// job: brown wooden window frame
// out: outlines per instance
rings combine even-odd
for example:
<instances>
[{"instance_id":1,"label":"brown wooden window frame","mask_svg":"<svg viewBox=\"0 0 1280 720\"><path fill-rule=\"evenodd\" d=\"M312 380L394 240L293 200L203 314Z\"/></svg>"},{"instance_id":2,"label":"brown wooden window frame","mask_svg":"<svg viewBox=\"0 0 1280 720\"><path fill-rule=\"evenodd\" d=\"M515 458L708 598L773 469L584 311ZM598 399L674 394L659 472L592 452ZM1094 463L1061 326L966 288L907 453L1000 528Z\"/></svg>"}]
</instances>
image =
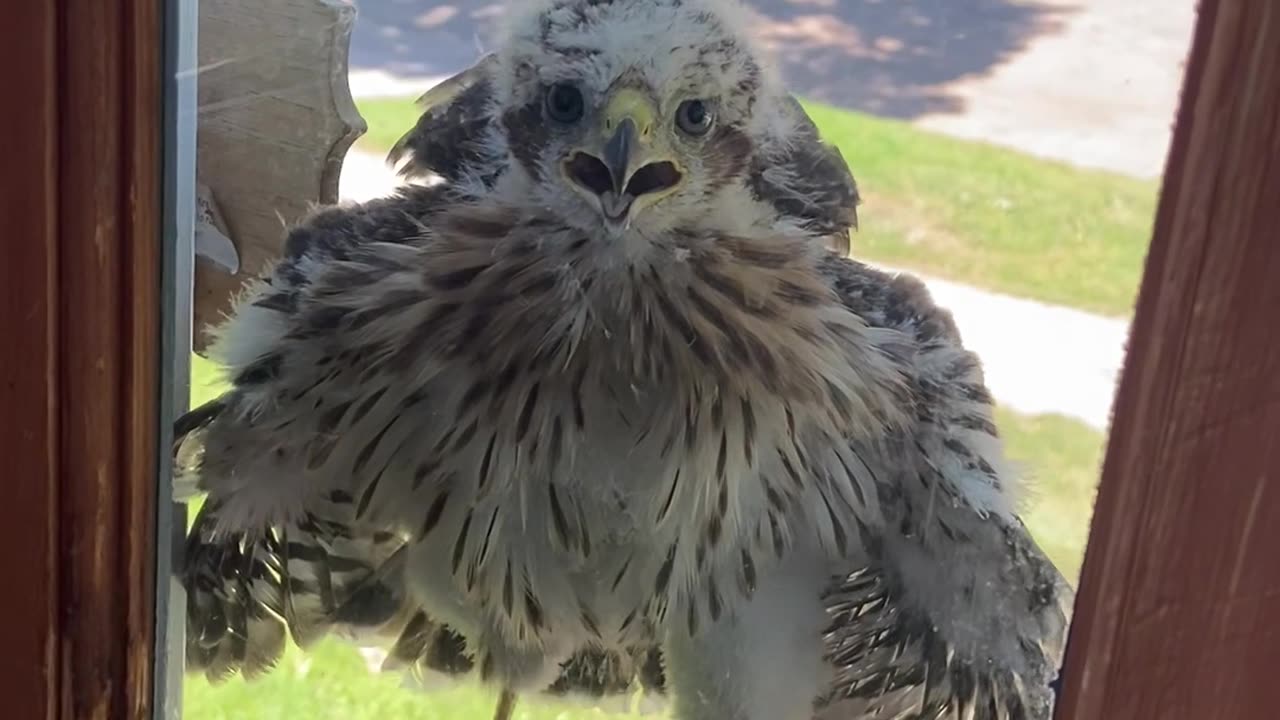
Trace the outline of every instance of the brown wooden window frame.
<instances>
[{"instance_id":1,"label":"brown wooden window frame","mask_svg":"<svg viewBox=\"0 0 1280 720\"><path fill-rule=\"evenodd\" d=\"M192 142L182 134L183 113L193 113L191 49L180 42L191 4L176 0L44 0L9 4L0 33L0 65L11 72L5 113L0 113L3 257L0 263L0 452L8 479L0 506L0 565L8 576L3 603L0 673L8 718L176 718L180 668L166 665L167 645L182 637L180 613L169 615L171 529L181 527L164 490L169 419L185 400L189 258ZM1280 561L1280 306L1280 4L1255 0L1203 0L1108 451L1072 630L1058 717L1064 720L1248 720L1272 717L1280 702Z\"/></svg>"},{"instance_id":2,"label":"brown wooden window frame","mask_svg":"<svg viewBox=\"0 0 1280 720\"><path fill-rule=\"evenodd\" d=\"M166 445L173 411L185 403L186 310L180 301L191 232L191 181L194 141L193 48L181 48L181 24L195 4L181 0L44 0L9 4L0 31L0 64L10 73L0 134L4 138L0 224L4 235L0 282L5 294L0 312L0 445L10 492L0 504L0 560L9 575L3 608L0 685L5 691L4 716L21 719L178 717L166 699L179 697L181 674L162 649L169 637L169 575L170 527L182 528L168 499ZM178 136L183 125L193 128L190 139Z\"/></svg>"}]
</instances>

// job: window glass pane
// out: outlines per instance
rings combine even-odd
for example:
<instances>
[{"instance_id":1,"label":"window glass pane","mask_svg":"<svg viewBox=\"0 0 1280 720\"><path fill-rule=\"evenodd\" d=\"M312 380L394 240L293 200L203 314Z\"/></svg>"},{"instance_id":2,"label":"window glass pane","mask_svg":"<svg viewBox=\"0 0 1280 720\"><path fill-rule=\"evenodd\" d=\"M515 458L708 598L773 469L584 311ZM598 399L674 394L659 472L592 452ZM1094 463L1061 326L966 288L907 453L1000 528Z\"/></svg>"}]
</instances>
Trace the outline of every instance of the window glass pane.
<instances>
[{"instance_id":1,"label":"window glass pane","mask_svg":"<svg viewBox=\"0 0 1280 720\"><path fill-rule=\"evenodd\" d=\"M856 180L862 200L849 252L856 261L921 277L937 304L951 312L964 344L980 358L1004 448L1023 487L1019 512L1037 543L1072 585L1078 578L1115 388L1147 245L1194 15L1193 0L748 0L745 21L759 46L770 54L825 141L837 147ZM489 0L353 0L354 22L331 0L200 0L199 187L219 210L197 232L196 333L228 309L230 294L277 249L282 225L298 222L313 202L383 198L404 182L384 159L423 112L414 100L498 47L501 22L512 14ZM185 718L489 718L494 713L495 692L478 687L474 676L414 678L380 671L388 646L360 649L340 638L326 638L304 652L290 644L277 668L249 681L237 675L215 684L195 673L184 684ZM621 708L653 701L617 691L607 701L524 698L518 718L629 717ZM227 387L213 362L192 356L191 406L217 397ZM368 131L351 143L347 85ZM228 244L236 274L225 270Z\"/></svg>"}]
</instances>

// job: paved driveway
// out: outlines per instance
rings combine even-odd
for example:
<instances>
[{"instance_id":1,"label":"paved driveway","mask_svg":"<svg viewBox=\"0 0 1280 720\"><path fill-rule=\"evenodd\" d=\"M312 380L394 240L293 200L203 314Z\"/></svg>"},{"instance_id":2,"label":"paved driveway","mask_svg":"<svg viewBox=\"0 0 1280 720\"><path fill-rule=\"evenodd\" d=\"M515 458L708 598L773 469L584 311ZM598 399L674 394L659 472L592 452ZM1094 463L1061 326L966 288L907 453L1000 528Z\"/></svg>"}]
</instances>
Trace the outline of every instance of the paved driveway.
<instances>
[{"instance_id":1,"label":"paved driveway","mask_svg":"<svg viewBox=\"0 0 1280 720\"><path fill-rule=\"evenodd\" d=\"M849 108L907 120L948 133L992 141L1082 165L1104 167L1135 175L1154 176L1161 172L1194 14L1194 0L750 0L760 38L778 55L792 89L801 94ZM420 87L469 65L491 42L503 5L492 0L351 0L361 11L350 50L354 90L358 95Z\"/></svg>"}]
</instances>

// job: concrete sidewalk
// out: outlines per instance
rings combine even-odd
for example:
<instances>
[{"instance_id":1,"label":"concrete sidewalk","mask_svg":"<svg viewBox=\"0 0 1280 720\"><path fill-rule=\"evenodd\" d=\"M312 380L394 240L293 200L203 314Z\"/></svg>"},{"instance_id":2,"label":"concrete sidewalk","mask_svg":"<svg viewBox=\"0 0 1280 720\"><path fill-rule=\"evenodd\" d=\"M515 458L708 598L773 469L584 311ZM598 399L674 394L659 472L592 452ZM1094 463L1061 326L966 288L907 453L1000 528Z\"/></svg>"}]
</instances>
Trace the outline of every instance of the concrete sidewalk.
<instances>
[{"instance_id":1,"label":"concrete sidewalk","mask_svg":"<svg viewBox=\"0 0 1280 720\"><path fill-rule=\"evenodd\" d=\"M997 294L969 286L913 273L926 282L938 303L952 311L968 347L982 357L990 389L999 402L1013 410L1026 414L1055 413L1071 417L1099 430L1106 430L1115 385L1123 359L1128 327L1127 321L1100 317L1072 309ZM339 186L344 199L362 201L389 194L400 183L380 157L355 151L348 153Z\"/></svg>"}]
</instances>

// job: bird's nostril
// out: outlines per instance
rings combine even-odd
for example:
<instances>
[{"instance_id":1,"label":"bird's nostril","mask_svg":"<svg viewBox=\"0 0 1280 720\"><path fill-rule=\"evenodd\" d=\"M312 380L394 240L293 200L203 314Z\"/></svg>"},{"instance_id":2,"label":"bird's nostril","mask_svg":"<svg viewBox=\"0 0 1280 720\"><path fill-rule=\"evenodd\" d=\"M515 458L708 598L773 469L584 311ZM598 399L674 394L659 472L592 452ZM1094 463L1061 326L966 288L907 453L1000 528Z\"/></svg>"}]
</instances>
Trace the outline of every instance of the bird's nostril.
<instances>
[{"instance_id":1,"label":"bird's nostril","mask_svg":"<svg viewBox=\"0 0 1280 720\"><path fill-rule=\"evenodd\" d=\"M681 180L682 176L673 163L666 161L647 164L638 170L628 181L625 192L635 197L648 193L657 192L674 186Z\"/></svg>"},{"instance_id":2,"label":"bird's nostril","mask_svg":"<svg viewBox=\"0 0 1280 720\"><path fill-rule=\"evenodd\" d=\"M565 168L567 175L580 185L594 193L600 195L613 190L613 182L610 171L603 161L589 154L577 151L566 163Z\"/></svg>"}]
</instances>

